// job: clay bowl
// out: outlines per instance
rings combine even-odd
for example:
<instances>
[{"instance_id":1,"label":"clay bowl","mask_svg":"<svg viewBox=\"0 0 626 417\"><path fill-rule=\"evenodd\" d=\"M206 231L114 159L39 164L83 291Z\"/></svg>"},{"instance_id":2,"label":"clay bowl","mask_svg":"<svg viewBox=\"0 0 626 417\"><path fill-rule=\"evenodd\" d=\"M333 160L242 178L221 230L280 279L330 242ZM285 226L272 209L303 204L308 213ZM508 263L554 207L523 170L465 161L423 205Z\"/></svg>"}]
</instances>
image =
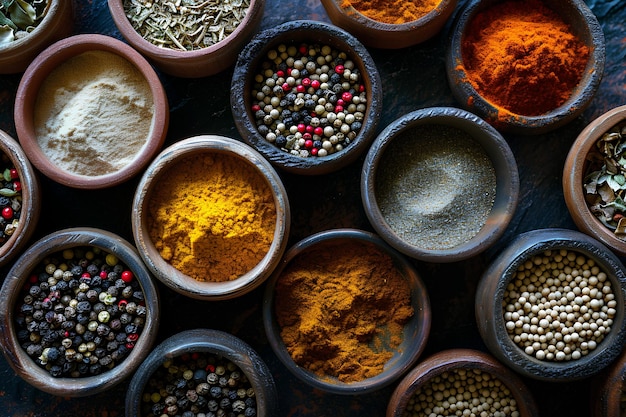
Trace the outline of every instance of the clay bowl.
<instances>
[{"instance_id":1,"label":"clay bowl","mask_svg":"<svg viewBox=\"0 0 626 417\"><path fill-rule=\"evenodd\" d=\"M49 6L43 18L38 24L33 31L29 33L25 36L0 46L0 74L10 74L23 72L35 57L47 47L54 42L71 35L74 25L73 19L74 15L73 10L73 4L71 1L57 0L48 0Z\"/></svg>"},{"instance_id":2,"label":"clay bowl","mask_svg":"<svg viewBox=\"0 0 626 417\"><path fill-rule=\"evenodd\" d=\"M212 135L203 135L182 140L163 150L148 167L138 184L133 201L133 209L132 226L134 238L138 249L147 266L158 279L175 291L192 298L207 300L230 299L249 292L264 282L278 264L286 247L290 225L290 208L287 194L280 178L272 166L257 152L245 144L230 138ZM151 204L150 200L155 191L176 165L205 154L235 158L259 175L267 184L273 196L276 213L273 239L266 254L257 264L237 278L231 280L225 279L201 281L184 273L163 258L150 235L149 221ZM211 274L211 268L207 265L207 274ZM233 253L233 263L235 257L241 255Z\"/></svg>"},{"instance_id":3,"label":"clay bowl","mask_svg":"<svg viewBox=\"0 0 626 417\"><path fill-rule=\"evenodd\" d=\"M494 244L507 228L517 205L519 182L517 167L513 154L506 141L494 128L478 117L464 110L447 107L435 107L414 111L398 118L384 129L374 141L364 161L361 179L361 195L366 214L372 226L381 237L397 250L413 258L429 262L455 262L475 256ZM493 201L489 210L489 203L474 188L466 188L455 180L448 180L449 165L436 165L449 151L445 147L426 145L415 145L420 141L426 143L428 135L424 129L445 130L447 140L473 139L475 143L472 153L480 155L476 160L490 161L494 171L476 168L472 172L484 171L486 176L495 173L495 197L492 190L486 190ZM465 225L476 224L470 232L454 236L439 225L451 222ZM471 208L484 205L485 212L475 217ZM415 179L415 169L427 176L422 180ZM416 233L427 228L433 232L423 237ZM446 213L457 212L454 220L445 219ZM476 201L468 204L469 196L476 192ZM465 159L460 165L468 167L471 161ZM403 147L412 151L396 152ZM438 236L434 242L431 236ZM432 153L431 149L437 149L436 153ZM436 219L435 223L428 219Z\"/></svg>"},{"instance_id":4,"label":"clay bowl","mask_svg":"<svg viewBox=\"0 0 626 417\"><path fill-rule=\"evenodd\" d=\"M407 408L413 405L411 399L424 392L435 382L444 375L454 376L454 381L458 383L457 392L466 388L476 388L476 382L472 379L472 373L476 372L483 376L488 375L492 381L498 380L501 384L501 388L489 387L490 394L496 393L509 400L514 399L520 417L538 416L539 414L535 401L531 393L520 378L513 372L487 353L469 349L450 349L436 353L422 361L401 380L390 397L387 410L386 417L399 417L412 414ZM469 390L472 399L480 397L476 392ZM462 406L456 409L462 412L466 409ZM460 375L466 375L467 379L462 380ZM488 413L494 416L495 409ZM454 415L454 411L449 410L450 415ZM440 406L442 401L437 402Z\"/></svg>"},{"instance_id":5,"label":"clay bowl","mask_svg":"<svg viewBox=\"0 0 626 417\"><path fill-rule=\"evenodd\" d=\"M344 6L341 0L320 0L332 23L355 35L365 46L384 49L400 49L424 42L439 33L452 14L457 4L457 0L443 0L429 12L415 20L404 23L388 23L373 19L360 12L349 4Z\"/></svg>"},{"instance_id":6,"label":"clay bowl","mask_svg":"<svg viewBox=\"0 0 626 417\"><path fill-rule=\"evenodd\" d=\"M0 296L0 330L2 334L0 342L7 361L17 375L37 389L59 397L82 397L100 393L118 384L131 375L150 352L158 331L159 301L157 289L136 250L132 245L120 237L107 231L91 228L71 228L58 231L44 237L33 244L15 262L5 278ZM75 376L66 371L59 376L54 376L30 356L27 349L23 347L19 321L21 316L28 314L21 307L25 302L24 289L33 285L42 264L49 264L51 257L71 262L61 255L64 251L76 251L84 248L91 248L92 252L100 250L113 255L134 274L135 292L142 292L146 311L143 327L134 341L127 338L125 343L133 343L127 346L127 352L123 359L113 360L113 367L100 373L88 373ZM119 307L119 303L140 303L134 294L128 298L119 293L112 305ZM67 337L73 343L68 349L81 350L80 345L87 343L86 339L77 346L75 325ZM111 312L109 324L119 317L118 313ZM66 290L62 290L54 284L49 284L55 286L62 296L69 294ZM61 339L50 345L61 349ZM105 324L105 319L97 318L96 324ZM64 302L62 297L56 302L63 307ZM83 282L92 281L81 278ZM99 259L97 253L94 259ZM97 287L91 286L92 291ZM61 264L54 264L61 268ZM54 365L54 361L47 364ZM83 337L88 338L84 332ZM72 280L78 282L78 278Z\"/></svg>"},{"instance_id":7,"label":"clay bowl","mask_svg":"<svg viewBox=\"0 0 626 417\"><path fill-rule=\"evenodd\" d=\"M605 41L602 29L597 19L583 0L544 0L545 5L556 12L569 26L574 34L590 49L589 59L581 80L572 92L568 100L558 107L539 115L516 114L495 105L480 95L468 80L464 67L462 45L472 20L477 13L499 2L499 0L481 0L468 3L456 17L446 54L446 71L451 90L458 103L466 109L476 114L503 132L525 135L537 135L551 131L568 123L577 117L588 107L598 88L603 75L605 62Z\"/></svg>"},{"instance_id":8,"label":"clay bowl","mask_svg":"<svg viewBox=\"0 0 626 417\"><path fill-rule=\"evenodd\" d=\"M624 378L626 374L626 350L619 355L618 359L592 379L592 402L593 406L592 413L592 417L622 417L624 406Z\"/></svg>"},{"instance_id":9,"label":"clay bowl","mask_svg":"<svg viewBox=\"0 0 626 417\"><path fill-rule=\"evenodd\" d=\"M36 172L17 141L0 129L0 152L9 159L6 165L3 161L4 168L9 168L7 164L9 164L17 170L17 179L21 185L21 207L19 208L20 216L17 226L0 247L0 266L4 265L17 256L28 243L34 232L38 223L41 209L41 194L39 182ZM7 224L2 226L3 236L7 236L6 230Z\"/></svg>"},{"instance_id":10,"label":"clay bowl","mask_svg":"<svg viewBox=\"0 0 626 417\"><path fill-rule=\"evenodd\" d=\"M216 43L211 42L209 46L193 50L174 49L157 45L143 38L141 34L134 28L129 17L132 13L127 14L124 9L125 0L108 0L109 9L114 22L120 32L129 44L157 66L161 71L174 76L188 78L198 78L213 75L227 69L233 65L240 51L258 29L262 19L265 0L250 0L248 8L244 18L237 24L236 29L222 40ZM211 13L218 14L214 6Z\"/></svg>"},{"instance_id":11,"label":"clay bowl","mask_svg":"<svg viewBox=\"0 0 626 417\"><path fill-rule=\"evenodd\" d=\"M496 257L484 272L476 292L475 314L482 339L495 357L519 374L541 380L559 382L578 380L592 375L607 367L621 353L626 333L626 321L624 317L626 286L623 264L605 245L582 233L564 229L541 229L520 234ZM584 262L575 264L571 274L564 268L568 263L555 258L562 250ZM509 324L529 336L522 337L522 343L513 340L506 329ZM531 277L524 290L517 277L522 275ZM529 349L524 340L534 340L537 334L539 344ZM551 283L547 279L548 274L558 277L562 271L562 278ZM544 299L556 301L555 307L547 308ZM540 272L536 266L541 262L548 267ZM598 267L599 271L589 268L589 259ZM528 323L538 329L519 327ZM519 301L520 307L508 308ZM598 272L605 272L605 281ZM509 312L518 316L506 317ZM590 279L582 279L588 273ZM546 340L541 340L541 335L545 335ZM510 294L511 289L518 294ZM553 312L559 313L555 319ZM552 351L553 358L547 354ZM557 346L562 341L565 345Z\"/></svg>"},{"instance_id":12,"label":"clay bowl","mask_svg":"<svg viewBox=\"0 0 626 417\"><path fill-rule=\"evenodd\" d=\"M14 112L18 140L34 166L46 176L56 182L69 187L84 189L98 189L114 186L128 180L142 170L160 149L166 136L169 120L169 107L165 91L156 73L148 62L130 46L112 37L96 34L84 34L69 37L50 46L38 56L27 69L19 84L16 96ZM55 157L39 141L48 136L39 136L36 119L39 109L38 100L39 92L56 69L71 59L86 53L100 53L104 52L115 54L127 61L145 78L153 103L152 111L149 103L141 106L144 110L129 109L128 113L136 112L138 118L145 120L143 112L151 111L152 117L145 139L138 137L136 146L103 163L116 162L120 159L134 154L132 158L128 157L129 162L116 164L101 172L75 168L71 163L75 160L83 162L94 155L91 142L101 141L101 137L92 137L95 126L89 129L82 129L71 119L52 131L77 130L72 134L63 134L66 142L75 148L76 157L71 154ZM89 91L89 85L72 87L76 98L96 94ZM120 139L129 142L133 140L130 135L134 131L126 126L116 126L120 131ZM101 67L88 71L96 82L106 68ZM103 162L94 158L93 164L84 164L91 166L102 166ZM55 107L61 117L65 108L61 109L60 105ZM86 118L93 112L85 110L86 114L81 114L80 118ZM74 138L79 136L87 142L83 143ZM101 160L110 153L102 152ZM44 125L48 121L43 119L39 124ZM118 146L114 142L111 147ZM106 65L104 58L102 66ZM83 109L90 107L86 104ZM45 119L45 114L40 118Z\"/></svg>"},{"instance_id":13,"label":"clay bowl","mask_svg":"<svg viewBox=\"0 0 626 417\"><path fill-rule=\"evenodd\" d=\"M424 349L428 338L431 322L430 303L426 288L414 267L399 253L374 234L356 229L334 229L312 235L295 244L288 250L266 286L263 302L263 318L266 334L273 351L290 372L302 381L314 388L334 394L355 395L370 393L389 385L401 377L417 360ZM384 346L379 349L391 352L392 356L384 365L382 372L359 380L352 381L329 375L327 371L315 373L307 367L298 365L289 352L281 334L281 327L276 316L277 288L286 270L292 263L316 250L325 250L328 244L340 246L329 248L335 253L342 250L342 246L346 248L362 245L371 245L378 251L391 257L393 266L408 283L410 290L410 301L414 314L403 326L401 343L396 348L390 347L394 345L389 343L390 336L384 333L392 329L377 328L377 335L369 342L371 346ZM338 306L339 317L351 314L352 308L346 309ZM320 350L319 354L329 362L333 361L332 354ZM358 309L359 297L355 296L351 305ZM307 325L303 324L304 328L310 327L315 328L315 324ZM318 259L316 263L324 265L326 261L322 261ZM344 337L348 339L352 337L346 333ZM324 293L320 292L319 297L325 297ZM359 287L359 283L355 281L354 286ZM311 285L303 280L303 285ZM363 363L369 362L364 358Z\"/></svg>"},{"instance_id":14,"label":"clay bowl","mask_svg":"<svg viewBox=\"0 0 626 417\"><path fill-rule=\"evenodd\" d=\"M304 20L288 22L261 32L255 36L239 55L234 71L230 101L233 115L238 130L243 140L257 150L276 167L287 172L304 175L312 175L323 174L335 171L351 163L367 150L376 133L376 129L382 108L382 96L381 83L375 63L366 49L356 38L343 30L330 24L314 21ZM258 96L253 96L257 75L260 75L261 67L269 53L278 51L281 44L287 46L294 46L295 57L300 57L299 47L303 45L316 46L329 46L332 50L344 52L354 64L353 74L358 71L360 75L358 81L352 83L353 88L358 83L364 90L366 103L358 131L350 130L357 135L348 143L340 141L344 149L336 152L330 151L324 156L314 156L309 152L307 157L292 154L266 139L268 134L261 134L257 126L255 104ZM339 116L340 111L336 107L315 116L321 121L331 113ZM311 110L304 107L295 107L288 103L287 109L295 113L307 111L307 116L311 116ZM360 93L355 91L351 100L345 102L343 113L349 114L349 104L360 98ZM302 122L292 124L313 129L311 124L307 124L305 118L301 117ZM320 136L325 141L338 135L340 128L336 127L332 137ZM290 133L288 122L283 136L298 136ZM295 82L297 90L303 81L306 77L302 76ZM312 87L305 87L305 93L316 90ZM318 127L333 127L321 122ZM312 144L317 137L312 129ZM279 113L278 120L283 121L283 113ZM352 128L353 124L344 123L343 125ZM274 132L271 124L268 129L270 133ZM328 89L319 88L322 90L331 93ZM357 120L358 111L353 114ZM273 93L266 96L269 100ZM310 149L305 146L302 151ZM331 97L327 103L332 103Z\"/></svg>"},{"instance_id":15,"label":"clay bowl","mask_svg":"<svg viewBox=\"0 0 626 417\"><path fill-rule=\"evenodd\" d=\"M619 255L626 256L626 241L615 233L615 225L603 223L590 209L590 205L587 201L585 187L586 178L590 169L594 171L600 167L590 168L592 160L596 166L598 160L602 161L602 155L596 145L599 140L616 125L623 123L626 118L626 106L621 106L610 110L593 121L580 133L571 147L566 159L563 172L563 193L568 210L579 230L593 237L606 245Z\"/></svg>"},{"instance_id":16,"label":"clay bowl","mask_svg":"<svg viewBox=\"0 0 626 417\"><path fill-rule=\"evenodd\" d=\"M203 355L212 356L219 360L231 362L247 377L249 383L253 389L256 402L256 417L270 417L276 415L278 399L274 381L270 370L255 350L242 340L228 333L216 330L204 329L192 329L175 334L158 345L148 356L138 369L130 382L126 397L126 416L131 417L147 416L142 410L142 397L145 392L151 392L156 389L150 385L157 372L167 361L176 364L185 364L189 359L183 357L190 355ZM206 382L206 375L201 381Z\"/></svg>"}]
</instances>

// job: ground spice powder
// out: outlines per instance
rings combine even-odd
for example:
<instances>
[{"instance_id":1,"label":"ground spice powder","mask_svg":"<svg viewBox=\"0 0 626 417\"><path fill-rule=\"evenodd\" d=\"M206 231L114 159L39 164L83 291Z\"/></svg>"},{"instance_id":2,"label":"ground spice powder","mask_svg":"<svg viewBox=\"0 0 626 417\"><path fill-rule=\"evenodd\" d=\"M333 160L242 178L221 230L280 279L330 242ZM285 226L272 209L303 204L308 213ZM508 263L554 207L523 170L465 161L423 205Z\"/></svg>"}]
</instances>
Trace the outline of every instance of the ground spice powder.
<instances>
[{"instance_id":1,"label":"ground spice powder","mask_svg":"<svg viewBox=\"0 0 626 417\"><path fill-rule=\"evenodd\" d=\"M384 23L393 24L401 24L414 21L419 19L437 7L441 0L413 0L409 1L403 0L341 0L341 8L345 9L352 7L360 13L371 19Z\"/></svg>"},{"instance_id":2,"label":"ground spice powder","mask_svg":"<svg viewBox=\"0 0 626 417\"><path fill-rule=\"evenodd\" d=\"M541 0L509 0L494 5L478 13L470 23L462 45L463 65L458 68L465 71L468 79L477 92L495 105L515 114L530 116L540 115L559 107L569 98L574 87L580 82L589 57L589 48L573 34L568 26L557 13L546 7Z\"/></svg>"},{"instance_id":3,"label":"ground spice powder","mask_svg":"<svg viewBox=\"0 0 626 417\"><path fill-rule=\"evenodd\" d=\"M277 321L281 329L281 336L293 360L300 366L323 377L334 377L344 382L356 382L380 374L392 356L391 350L396 349L402 341L403 326L413 315L409 283L394 266L392 258L368 243L339 242L333 243L328 242L310 249L294 258L280 275L275 288L275 312Z\"/></svg>"},{"instance_id":4,"label":"ground spice powder","mask_svg":"<svg viewBox=\"0 0 626 417\"><path fill-rule=\"evenodd\" d=\"M256 266L267 253L273 240L276 221L276 208L269 183L253 167L239 158L220 153L206 153L190 156L169 168L151 194L148 205L148 226L150 236L161 256L178 270L199 281L222 282L236 279Z\"/></svg>"}]
</instances>

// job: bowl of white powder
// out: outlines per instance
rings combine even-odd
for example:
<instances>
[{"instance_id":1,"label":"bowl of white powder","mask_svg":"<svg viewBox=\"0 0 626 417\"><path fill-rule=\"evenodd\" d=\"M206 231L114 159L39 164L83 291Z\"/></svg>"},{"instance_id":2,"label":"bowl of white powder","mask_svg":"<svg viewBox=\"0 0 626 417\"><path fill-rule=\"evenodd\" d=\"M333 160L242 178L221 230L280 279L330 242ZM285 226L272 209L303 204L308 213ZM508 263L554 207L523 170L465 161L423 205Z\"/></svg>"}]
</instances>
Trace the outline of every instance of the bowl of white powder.
<instances>
[{"instance_id":1,"label":"bowl of white powder","mask_svg":"<svg viewBox=\"0 0 626 417\"><path fill-rule=\"evenodd\" d=\"M34 166L52 180L69 187L91 189L110 187L126 181L142 170L163 145L169 122L169 108L166 93L154 69L139 53L123 42L108 36L96 34L83 34L63 39L43 51L27 68L18 87L15 104L15 121L18 140Z\"/></svg>"}]
</instances>

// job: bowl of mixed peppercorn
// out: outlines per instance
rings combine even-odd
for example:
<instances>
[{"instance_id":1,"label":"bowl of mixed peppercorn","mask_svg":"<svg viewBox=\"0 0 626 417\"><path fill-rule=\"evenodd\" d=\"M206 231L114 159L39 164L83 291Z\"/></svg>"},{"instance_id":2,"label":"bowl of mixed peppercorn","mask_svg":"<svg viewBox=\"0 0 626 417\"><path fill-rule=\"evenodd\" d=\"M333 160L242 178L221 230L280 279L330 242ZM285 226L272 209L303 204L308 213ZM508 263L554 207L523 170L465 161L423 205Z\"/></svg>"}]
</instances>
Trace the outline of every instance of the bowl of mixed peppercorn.
<instances>
[{"instance_id":1,"label":"bowl of mixed peppercorn","mask_svg":"<svg viewBox=\"0 0 626 417\"><path fill-rule=\"evenodd\" d=\"M0 343L8 363L20 377L38 389L57 396L78 397L96 394L112 387L131 375L151 350L158 328L159 301L156 287L135 248L119 236L103 230L90 228L73 228L58 231L42 238L25 251L8 272L3 284L0 296L0 331L3 335Z\"/></svg>"},{"instance_id":2,"label":"bowl of mixed peppercorn","mask_svg":"<svg viewBox=\"0 0 626 417\"><path fill-rule=\"evenodd\" d=\"M230 102L236 126L243 140L262 154L275 166L285 171L305 175L323 174L335 171L353 162L367 149L374 138L382 106L382 91L380 78L374 62L366 48L351 34L333 25L317 21L304 20L285 23L258 33L240 53L234 70Z\"/></svg>"},{"instance_id":3,"label":"bowl of mixed peppercorn","mask_svg":"<svg viewBox=\"0 0 626 417\"><path fill-rule=\"evenodd\" d=\"M41 208L39 180L35 171L19 143L5 132L0 130L0 266L5 264L16 256L28 243L37 225Z\"/></svg>"}]
</instances>

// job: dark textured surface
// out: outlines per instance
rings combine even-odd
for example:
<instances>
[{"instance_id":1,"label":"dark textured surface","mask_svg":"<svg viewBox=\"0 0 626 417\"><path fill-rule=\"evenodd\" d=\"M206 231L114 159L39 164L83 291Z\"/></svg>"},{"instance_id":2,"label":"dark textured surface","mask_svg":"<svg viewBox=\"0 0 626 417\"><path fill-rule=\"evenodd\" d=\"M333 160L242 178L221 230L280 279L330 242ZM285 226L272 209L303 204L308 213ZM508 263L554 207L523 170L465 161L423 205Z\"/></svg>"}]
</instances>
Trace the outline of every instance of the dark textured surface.
<instances>
[{"instance_id":1,"label":"dark textured surface","mask_svg":"<svg viewBox=\"0 0 626 417\"><path fill-rule=\"evenodd\" d=\"M575 228L566 208L561 189L561 177L566 154L577 135L594 118L614 107L626 103L626 39L624 34L626 3L621 0L587 0L599 20L606 38L606 70L597 94L583 115L556 131L535 137L505 135L518 163L520 178L520 196L517 210L509 227L496 246L481 255L463 262L444 264L415 262L429 291L433 310L432 332L424 356L449 348L474 348L485 350L474 319L474 298L477 282L492 256L507 242L521 232L546 227ZM327 395L309 388L288 374L271 350L264 335L260 312L263 287L236 301L210 303L190 300L161 287L163 309L158 340L183 330L200 327L223 330L238 336L260 353L274 375L279 393L280 411L277 417L306 417L383 416L394 385L379 392L359 397ZM378 127L379 131L401 115L417 109L433 106L458 106L448 88L445 71L445 51L449 28L448 24L442 33L423 44L400 50L369 49L380 72L383 91L383 111ZM312 177L282 175L293 205L291 243L318 231L339 227L353 227L371 230L362 208L359 188L362 158L334 174ZM63 187L42 177L43 207L41 222L33 239L66 227L91 226L107 229L131 240L130 209L137 178L111 189L96 191L82 191ZM161 76L170 101L171 121L166 145L196 134L218 134L240 139L229 108L232 69L214 76L195 80ZM4 359L0 356L0 415L42 417L60 416L123 417L127 382L102 394L82 399L64 399L44 394L16 377ZM553 383L525 379L537 400L541 416L588 416L593 399L590 394L591 380L587 379L571 383ZM329 21L322 7L316 0L284 1L272 0L267 3L262 28L268 28L288 20L305 19ZM76 33L101 33L121 38L113 24L105 0L76 0ZM20 76L0 76L0 128L15 137L12 111L15 93ZM461 1L456 11L466 3Z\"/></svg>"}]
</instances>

